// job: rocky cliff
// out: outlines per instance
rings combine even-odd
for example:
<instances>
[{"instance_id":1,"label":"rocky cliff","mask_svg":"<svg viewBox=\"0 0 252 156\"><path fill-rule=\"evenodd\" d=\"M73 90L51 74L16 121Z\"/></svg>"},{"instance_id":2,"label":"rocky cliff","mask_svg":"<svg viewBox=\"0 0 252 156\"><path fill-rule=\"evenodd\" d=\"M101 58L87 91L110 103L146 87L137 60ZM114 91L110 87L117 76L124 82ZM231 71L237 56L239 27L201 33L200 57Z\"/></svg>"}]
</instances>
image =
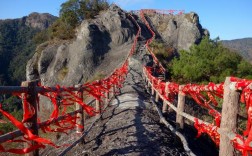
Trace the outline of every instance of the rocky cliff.
<instances>
[{"instance_id":1,"label":"rocky cliff","mask_svg":"<svg viewBox=\"0 0 252 156\"><path fill-rule=\"evenodd\" d=\"M45 13L39 14L41 13L34 12L30 14L26 17L25 18L25 25L29 27L34 28L41 30L43 30L49 27L57 18L57 17L50 15L52 14Z\"/></svg>"},{"instance_id":2,"label":"rocky cliff","mask_svg":"<svg viewBox=\"0 0 252 156\"><path fill-rule=\"evenodd\" d=\"M174 48L178 50L188 50L189 48L192 44L196 44L200 42L203 36L208 36L210 35L208 31L208 30L202 28L201 24L199 22L199 17L196 13L192 12L189 13L176 15L170 14L162 15L164 14L153 14L149 16L148 15L148 19L156 33L167 45Z\"/></svg>"},{"instance_id":3,"label":"rocky cliff","mask_svg":"<svg viewBox=\"0 0 252 156\"><path fill-rule=\"evenodd\" d=\"M67 41L50 44L45 43L39 47L44 46L43 50L38 50L42 48L38 48L36 53L28 63L26 72L28 80L36 79L40 78L43 85L53 85L58 84L70 86L71 85L86 82L91 77L95 75L98 76L105 75L112 72L126 57L127 54L133 41L134 34L136 34L136 27L128 17L126 13L116 6L112 6L110 9L97 16L96 19L83 21L80 26L76 30L76 38L72 41Z\"/></svg>"},{"instance_id":4,"label":"rocky cliff","mask_svg":"<svg viewBox=\"0 0 252 156\"><path fill-rule=\"evenodd\" d=\"M101 13L95 19L89 20L84 20L78 28L76 28L76 38L72 41L67 41L51 44L45 43L37 48L37 52L27 64L26 75L28 80L41 79L43 85L53 85L58 84L67 86L85 82L93 76L97 76L106 75L112 72L126 57L133 41L134 36L137 32L136 27L125 11L121 10L118 6L112 5L108 10ZM156 14L152 16L149 16L149 21L160 36L167 44L178 49L188 49L191 45L200 41L203 35L209 35L207 31L200 26L199 21L199 16L195 13L188 13L190 14L178 15L166 15ZM139 24L142 28L142 40L151 37L148 30L137 16L135 16Z\"/></svg>"}]
</instances>

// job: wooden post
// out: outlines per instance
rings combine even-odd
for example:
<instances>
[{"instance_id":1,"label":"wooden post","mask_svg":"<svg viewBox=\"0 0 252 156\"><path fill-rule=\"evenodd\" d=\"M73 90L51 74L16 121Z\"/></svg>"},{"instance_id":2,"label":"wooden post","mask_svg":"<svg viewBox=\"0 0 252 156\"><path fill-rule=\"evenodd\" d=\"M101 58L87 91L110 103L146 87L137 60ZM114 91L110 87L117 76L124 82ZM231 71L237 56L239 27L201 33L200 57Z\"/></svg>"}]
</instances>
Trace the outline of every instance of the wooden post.
<instances>
[{"instance_id":1,"label":"wooden post","mask_svg":"<svg viewBox=\"0 0 252 156\"><path fill-rule=\"evenodd\" d=\"M151 95L154 95L155 92L154 87L154 80L152 78L151 87Z\"/></svg>"},{"instance_id":2,"label":"wooden post","mask_svg":"<svg viewBox=\"0 0 252 156\"><path fill-rule=\"evenodd\" d=\"M30 104L30 106L34 108L34 113L27 121L23 121L25 122L25 126L30 127L34 135L38 135L38 131L37 114L37 103L38 95L36 91L35 92L35 87L38 86L38 81L34 81L28 82L30 81L25 81L21 83L22 88L23 87L28 87L28 93L26 94L22 94L23 105L23 109L24 113L28 110L25 110L24 105L25 104L24 100L27 100L28 104ZM37 156L39 155L39 151L38 149L24 155L28 156ZM32 146L33 145L36 145L37 143L33 141L31 141ZM29 144L28 146L26 142L25 144L25 147L29 147ZM27 109L29 109L28 107ZM24 99L25 98L27 99Z\"/></svg>"},{"instance_id":3,"label":"wooden post","mask_svg":"<svg viewBox=\"0 0 252 156\"><path fill-rule=\"evenodd\" d=\"M158 102L159 101L159 97L158 90L156 92L155 98L155 102ZM159 78L158 83L158 87L160 85L161 81Z\"/></svg>"},{"instance_id":4,"label":"wooden post","mask_svg":"<svg viewBox=\"0 0 252 156\"><path fill-rule=\"evenodd\" d=\"M184 127L184 117L179 114L179 113L184 112L185 100L185 95L182 91L182 90L184 86L185 85L180 85L179 87L178 102L177 110L178 110L176 117L176 121L177 125L176 123L177 128L179 128L183 129Z\"/></svg>"},{"instance_id":5,"label":"wooden post","mask_svg":"<svg viewBox=\"0 0 252 156\"><path fill-rule=\"evenodd\" d=\"M112 88L111 97L114 97L116 93L116 85L112 85L111 90Z\"/></svg>"},{"instance_id":6,"label":"wooden post","mask_svg":"<svg viewBox=\"0 0 252 156\"><path fill-rule=\"evenodd\" d=\"M113 96L117 95L116 94L116 91L117 87L115 84L113 87Z\"/></svg>"},{"instance_id":7,"label":"wooden post","mask_svg":"<svg viewBox=\"0 0 252 156\"><path fill-rule=\"evenodd\" d=\"M100 108L100 102L97 98L96 101L96 111L97 115L96 113L96 118L99 118L100 116L101 111Z\"/></svg>"},{"instance_id":8,"label":"wooden post","mask_svg":"<svg viewBox=\"0 0 252 156\"><path fill-rule=\"evenodd\" d=\"M233 90L230 89L230 77L227 77L224 84L224 96L222 108L222 115L220 129L225 132L227 133L231 131L234 132L236 132L237 126L237 115L239 107L239 94L237 91ZM231 155L229 156L234 155L234 148L231 142L227 136L221 134L220 137L220 150L219 155L222 156Z\"/></svg>"},{"instance_id":9,"label":"wooden post","mask_svg":"<svg viewBox=\"0 0 252 156\"><path fill-rule=\"evenodd\" d=\"M76 114L77 116L76 122L78 125L76 125L76 133L83 133L84 129L84 120L83 107L79 104L76 102L76 110L80 110L80 112ZM77 91L76 92L77 96L83 101L83 91L80 84L79 85L75 85L75 87L81 88ZM83 127L80 127L81 125ZM79 124L80 126L78 126Z\"/></svg>"},{"instance_id":10,"label":"wooden post","mask_svg":"<svg viewBox=\"0 0 252 156\"><path fill-rule=\"evenodd\" d=\"M162 113L167 113L168 105L164 102L163 101ZM169 95L169 89L168 88L169 82L166 82L165 87L165 91L167 98Z\"/></svg>"},{"instance_id":11,"label":"wooden post","mask_svg":"<svg viewBox=\"0 0 252 156\"><path fill-rule=\"evenodd\" d=\"M98 98L100 99L96 99L95 106L96 111L97 115L96 113L96 118L99 118L100 117L101 109L101 104L100 106L101 102L100 104L101 97ZM100 82L99 80L98 82Z\"/></svg>"},{"instance_id":12,"label":"wooden post","mask_svg":"<svg viewBox=\"0 0 252 156\"><path fill-rule=\"evenodd\" d=\"M109 95L109 91L106 91L105 94L105 101L106 107L109 106L109 102L110 98Z\"/></svg>"}]
</instances>

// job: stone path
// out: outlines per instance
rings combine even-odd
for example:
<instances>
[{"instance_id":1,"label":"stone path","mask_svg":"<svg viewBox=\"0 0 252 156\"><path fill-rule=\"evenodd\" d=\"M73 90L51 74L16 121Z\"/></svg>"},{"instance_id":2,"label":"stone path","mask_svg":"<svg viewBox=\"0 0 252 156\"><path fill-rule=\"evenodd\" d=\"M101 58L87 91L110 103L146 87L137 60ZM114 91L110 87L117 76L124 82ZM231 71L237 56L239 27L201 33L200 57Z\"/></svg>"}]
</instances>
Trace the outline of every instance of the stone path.
<instances>
[{"instance_id":1,"label":"stone path","mask_svg":"<svg viewBox=\"0 0 252 156\"><path fill-rule=\"evenodd\" d=\"M100 121L96 123L92 130L85 139L85 144L74 147L67 155L91 155L95 156L100 155L108 156L113 155L170 155L172 156L177 155L186 155L180 140L175 136L166 128L159 124L159 117L156 111L152 107L149 96L145 90L141 72L142 68L141 63L135 58L131 58L129 63L130 67L124 86L114 100L112 100L111 105L104 113ZM75 134L68 138L64 137L60 138L61 142L68 143L72 142L79 137ZM56 150L48 150L48 152L44 152L43 155L57 155L63 150L58 149ZM91 123L92 119L86 123Z\"/></svg>"}]
</instances>

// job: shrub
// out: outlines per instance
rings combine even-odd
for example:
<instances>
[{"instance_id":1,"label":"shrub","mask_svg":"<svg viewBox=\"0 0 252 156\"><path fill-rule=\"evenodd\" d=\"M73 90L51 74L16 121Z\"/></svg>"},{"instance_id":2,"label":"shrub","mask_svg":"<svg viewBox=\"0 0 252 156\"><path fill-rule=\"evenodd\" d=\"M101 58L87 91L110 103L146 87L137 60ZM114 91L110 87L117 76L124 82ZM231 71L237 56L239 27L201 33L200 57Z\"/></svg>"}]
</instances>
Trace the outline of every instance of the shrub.
<instances>
[{"instance_id":1,"label":"shrub","mask_svg":"<svg viewBox=\"0 0 252 156\"><path fill-rule=\"evenodd\" d=\"M180 57L173 60L170 66L172 80L182 83L195 83L202 82L202 83L211 81L216 83L224 81L225 77L230 76L234 76L244 78L248 78L252 76L252 65L242 59L242 57L226 48L223 47L221 43L216 40L212 40L207 37L205 37L199 45L193 45L188 52L183 50L180 53Z\"/></svg>"}]
</instances>

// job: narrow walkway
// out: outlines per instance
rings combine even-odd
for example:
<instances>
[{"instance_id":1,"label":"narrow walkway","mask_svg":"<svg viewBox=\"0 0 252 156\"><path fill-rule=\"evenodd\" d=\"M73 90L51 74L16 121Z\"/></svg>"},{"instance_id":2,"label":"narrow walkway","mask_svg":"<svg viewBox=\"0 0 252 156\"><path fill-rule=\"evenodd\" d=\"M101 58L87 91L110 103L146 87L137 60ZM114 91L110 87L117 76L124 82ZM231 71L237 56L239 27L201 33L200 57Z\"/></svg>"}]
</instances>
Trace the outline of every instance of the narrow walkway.
<instances>
[{"instance_id":1,"label":"narrow walkway","mask_svg":"<svg viewBox=\"0 0 252 156\"><path fill-rule=\"evenodd\" d=\"M141 69L141 65L136 59L131 59L130 64L130 70L123 88L121 90L121 94L119 95L112 101L111 106L104 114L101 121L98 122L93 128L92 132L87 136L85 145L80 145L71 150L71 151L68 155L106 155L108 156L113 155L172 155L170 156L179 155L186 155L179 140L167 129L163 127L159 124L159 118L149 102L149 98L145 91L141 72L137 69Z\"/></svg>"},{"instance_id":2,"label":"narrow walkway","mask_svg":"<svg viewBox=\"0 0 252 156\"><path fill-rule=\"evenodd\" d=\"M123 87L120 91L120 94L111 102L111 106L107 108L102 117L94 126L85 139L85 144L80 144L67 153L67 155L81 156L86 155L98 156L102 155L106 156L115 155L133 155L131 156L140 155L168 155L172 156L181 155L186 155L180 140L175 136L166 128L159 124L159 117L157 113L153 108L149 100L150 98L145 89L142 77L142 66L139 60L142 56L140 47L139 53L129 60L129 72ZM78 135L73 133L68 136L61 137L59 140L60 144L65 144L70 143L77 139ZM64 149L48 149L41 154L43 155L57 155ZM91 123L93 119L87 121L87 126Z\"/></svg>"}]
</instances>

